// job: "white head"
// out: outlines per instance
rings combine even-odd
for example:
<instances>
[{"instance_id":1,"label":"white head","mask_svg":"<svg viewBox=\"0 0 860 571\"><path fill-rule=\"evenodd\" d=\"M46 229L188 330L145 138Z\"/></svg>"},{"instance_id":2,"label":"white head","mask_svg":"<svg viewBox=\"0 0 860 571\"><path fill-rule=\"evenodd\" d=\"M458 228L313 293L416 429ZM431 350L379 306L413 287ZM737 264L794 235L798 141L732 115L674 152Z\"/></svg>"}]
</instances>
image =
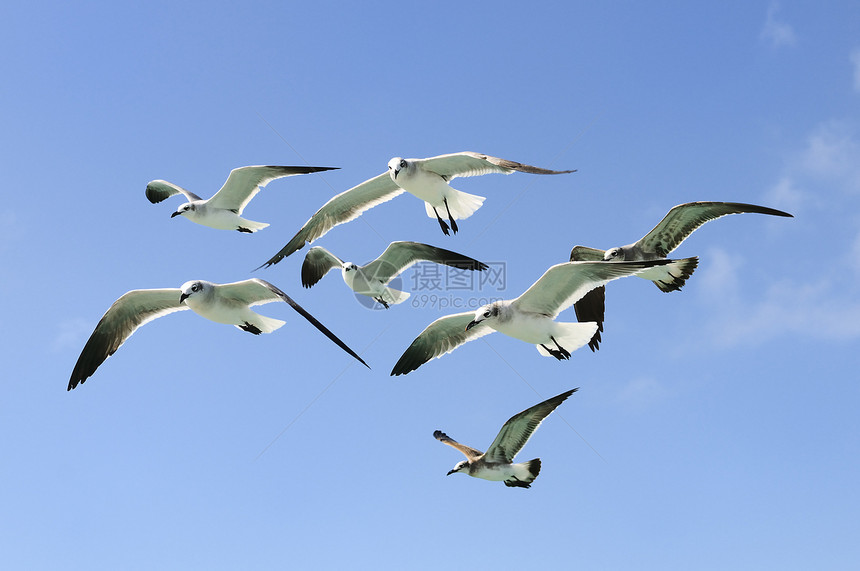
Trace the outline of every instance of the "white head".
<instances>
[{"instance_id":1,"label":"white head","mask_svg":"<svg viewBox=\"0 0 860 571\"><path fill-rule=\"evenodd\" d=\"M605 252L604 257L604 261L621 261L626 259L626 253L623 247L617 247L609 249Z\"/></svg>"},{"instance_id":2,"label":"white head","mask_svg":"<svg viewBox=\"0 0 860 571\"><path fill-rule=\"evenodd\" d=\"M490 322L494 320L497 320L500 314L501 302L497 301L483 306L476 311L472 320L466 327L466 331L479 324L485 322Z\"/></svg>"},{"instance_id":3,"label":"white head","mask_svg":"<svg viewBox=\"0 0 860 571\"><path fill-rule=\"evenodd\" d=\"M186 217L190 214L194 213L196 209L196 205L192 202L188 202L180 206L175 212L171 214L171 218L179 215L186 216Z\"/></svg>"},{"instance_id":4,"label":"white head","mask_svg":"<svg viewBox=\"0 0 860 571\"><path fill-rule=\"evenodd\" d=\"M204 293L210 291L213 284L200 280L193 281L189 281L183 284L180 288L181 293L179 303L185 303L188 305L187 299L191 298L195 301L203 297Z\"/></svg>"},{"instance_id":5,"label":"white head","mask_svg":"<svg viewBox=\"0 0 860 571\"><path fill-rule=\"evenodd\" d=\"M388 172L392 180L396 182L397 177L401 170L408 169L410 164L407 160L400 157L393 157L388 163Z\"/></svg>"},{"instance_id":6,"label":"white head","mask_svg":"<svg viewBox=\"0 0 860 571\"><path fill-rule=\"evenodd\" d=\"M356 271L358 270L358 266L355 264L351 262L343 262L341 267L344 274Z\"/></svg>"},{"instance_id":7,"label":"white head","mask_svg":"<svg viewBox=\"0 0 860 571\"><path fill-rule=\"evenodd\" d=\"M465 460L457 463L453 469L449 471L446 475L451 475L451 474L463 471L468 471L469 462Z\"/></svg>"}]
</instances>

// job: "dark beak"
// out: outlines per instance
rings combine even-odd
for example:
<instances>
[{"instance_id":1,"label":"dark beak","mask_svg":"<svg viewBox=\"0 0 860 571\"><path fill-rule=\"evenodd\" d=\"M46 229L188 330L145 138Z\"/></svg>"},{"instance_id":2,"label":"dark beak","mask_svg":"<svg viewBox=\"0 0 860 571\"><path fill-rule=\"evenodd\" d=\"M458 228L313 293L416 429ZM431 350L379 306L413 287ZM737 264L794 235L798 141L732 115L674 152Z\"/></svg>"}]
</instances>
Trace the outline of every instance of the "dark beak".
<instances>
[{"instance_id":1,"label":"dark beak","mask_svg":"<svg viewBox=\"0 0 860 571\"><path fill-rule=\"evenodd\" d=\"M175 217L176 216L181 214L179 213L181 212L177 211L171 214L171 218Z\"/></svg>"},{"instance_id":2,"label":"dark beak","mask_svg":"<svg viewBox=\"0 0 860 571\"><path fill-rule=\"evenodd\" d=\"M396 181L397 176L399 173L400 169L394 169L394 178Z\"/></svg>"},{"instance_id":3,"label":"dark beak","mask_svg":"<svg viewBox=\"0 0 860 571\"><path fill-rule=\"evenodd\" d=\"M456 470L450 470L446 475L446 476L450 476L452 474L456 472Z\"/></svg>"},{"instance_id":4,"label":"dark beak","mask_svg":"<svg viewBox=\"0 0 860 571\"><path fill-rule=\"evenodd\" d=\"M189 295L185 293L180 294L180 298L179 303L181 304L183 303L185 299L189 297Z\"/></svg>"},{"instance_id":5,"label":"dark beak","mask_svg":"<svg viewBox=\"0 0 860 571\"><path fill-rule=\"evenodd\" d=\"M467 324L465 331L468 331L473 327L479 324L480 322L478 321L474 321L474 320Z\"/></svg>"}]
</instances>

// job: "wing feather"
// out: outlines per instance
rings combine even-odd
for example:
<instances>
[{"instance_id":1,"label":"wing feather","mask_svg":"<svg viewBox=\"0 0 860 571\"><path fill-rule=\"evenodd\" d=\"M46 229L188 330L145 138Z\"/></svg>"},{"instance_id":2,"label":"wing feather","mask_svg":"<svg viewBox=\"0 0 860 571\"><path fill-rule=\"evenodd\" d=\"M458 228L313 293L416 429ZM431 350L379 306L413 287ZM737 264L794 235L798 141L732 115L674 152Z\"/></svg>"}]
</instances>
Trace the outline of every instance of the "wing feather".
<instances>
[{"instance_id":1,"label":"wing feather","mask_svg":"<svg viewBox=\"0 0 860 571\"><path fill-rule=\"evenodd\" d=\"M484 460L489 463L511 463L516 455L525 445L546 417L551 413L565 400L579 388L574 388L531 407L511 417L503 426L484 456Z\"/></svg>"},{"instance_id":2,"label":"wing feather","mask_svg":"<svg viewBox=\"0 0 860 571\"><path fill-rule=\"evenodd\" d=\"M486 264L467 256L449 250L415 242L399 241L391 243L379 257L362 268L365 274L386 283L412 265L420 261L427 261L462 269L483 271L488 268Z\"/></svg>"},{"instance_id":3,"label":"wing feather","mask_svg":"<svg viewBox=\"0 0 860 571\"><path fill-rule=\"evenodd\" d=\"M188 201L203 200L198 195L179 186L164 180L153 180L148 183L145 192L147 199L154 204L161 202L169 197L180 193L184 195Z\"/></svg>"},{"instance_id":4,"label":"wing feather","mask_svg":"<svg viewBox=\"0 0 860 571\"><path fill-rule=\"evenodd\" d=\"M301 268L301 277L302 285L306 288L310 288L318 282L331 270L342 266L343 261L321 246L316 246L309 249Z\"/></svg>"},{"instance_id":5,"label":"wing feather","mask_svg":"<svg viewBox=\"0 0 860 571\"><path fill-rule=\"evenodd\" d=\"M391 376L404 375L416 369L430 360L451 352L458 347L469 341L493 332L494 330L486 324L480 323L466 331L466 327L472 320L475 312L464 312L443 317L432 322L412 343L402 355L392 369Z\"/></svg>"},{"instance_id":6,"label":"wing feather","mask_svg":"<svg viewBox=\"0 0 860 571\"><path fill-rule=\"evenodd\" d=\"M422 168L436 173L450 180L457 177L468 177L494 173L510 174L516 171L534 174L560 174L576 172L572 170L555 171L487 155L468 151L449 154L423 159L409 159L420 164Z\"/></svg>"},{"instance_id":7,"label":"wing feather","mask_svg":"<svg viewBox=\"0 0 860 571\"><path fill-rule=\"evenodd\" d=\"M67 389L71 390L94 374L98 367L120 347L139 327L159 317L174 312L189 309L186 305L179 305L181 291L177 288L132 290L118 298L102 317L85 345L73 369Z\"/></svg>"},{"instance_id":8,"label":"wing feather","mask_svg":"<svg viewBox=\"0 0 860 571\"><path fill-rule=\"evenodd\" d=\"M233 169L221 189L209 199L208 204L213 207L228 210L234 210L240 215L251 199L264 187L273 180L284 177L337 169L334 167L292 166L246 166Z\"/></svg>"},{"instance_id":9,"label":"wing feather","mask_svg":"<svg viewBox=\"0 0 860 571\"><path fill-rule=\"evenodd\" d=\"M465 455L469 461L475 461L483 455L483 452L465 445L461 444L439 430L435 430L433 435L437 440L458 450Z\"/></svg>"}]
</instances>

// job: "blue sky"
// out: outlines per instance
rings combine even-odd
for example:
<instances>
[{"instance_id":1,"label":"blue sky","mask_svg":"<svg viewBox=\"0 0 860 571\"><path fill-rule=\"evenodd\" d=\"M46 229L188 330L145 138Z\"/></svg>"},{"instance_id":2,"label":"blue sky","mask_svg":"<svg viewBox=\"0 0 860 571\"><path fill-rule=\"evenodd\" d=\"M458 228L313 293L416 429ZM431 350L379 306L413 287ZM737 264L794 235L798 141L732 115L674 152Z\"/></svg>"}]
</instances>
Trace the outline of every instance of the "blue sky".
<instances>
[{"instance_id":1,"label":"blue sky","mask_svg":"<svg viewBox=\"0 0 860 571\"><path fill-rule=\"evenodd\" d=\"M0 547L5 567L38 569L435 568L494 565L597 569L856 568L860 425L857 375L860 326L860 7L856 2L615 3L555 2L411 5L407 3L177 3L132 4L12 2L0 9L3 201L0 205L3 391L0 407ZM736 215L706 224L675 252L701 261L682 293L664 294L637 278L610 285L603 346L598 353L580 349L567 363L540 357L533 347L494 333L401 378L387 376L398 356L429 322L453 310L441 306L490 296L515 297L578 244L606 248L638 240L675 204L698 200L745 201L788 210L795 219ZM392 156L425 157L467 149L576 174L552 177L490 175L456 181L455 187L488 198L455 237L444 237L416 199L402 196L331 232L317 243L360 264L377 256L391 240L417 240L505 266L504 290L446 291L381 312L358 304L335 273L308 291L298 281L304 249L272 268L250 272L277 251L327 198L383 171ZM143 327L79 389L65 391L74 362L98 319L117 297L134 288L176 287L188 280L234 281L258 275L284 289L364 356L372 371L355 364L281 303L259 309L289 323L274 334L256 337L182 312ZM152 206L143 195L148 180L165 179L208 197L234 167L253 164L314 164L342 170L272 182L246 209L247 217L272 224L254 235L215 231L170 216L179 199ZM436 428L477 449L486 447L509 416L571 387L582 387L547 420L518 458L543 460L543 472L528 491L446 473L462 456L431 438Z\"/></svg>"}]
</instances>

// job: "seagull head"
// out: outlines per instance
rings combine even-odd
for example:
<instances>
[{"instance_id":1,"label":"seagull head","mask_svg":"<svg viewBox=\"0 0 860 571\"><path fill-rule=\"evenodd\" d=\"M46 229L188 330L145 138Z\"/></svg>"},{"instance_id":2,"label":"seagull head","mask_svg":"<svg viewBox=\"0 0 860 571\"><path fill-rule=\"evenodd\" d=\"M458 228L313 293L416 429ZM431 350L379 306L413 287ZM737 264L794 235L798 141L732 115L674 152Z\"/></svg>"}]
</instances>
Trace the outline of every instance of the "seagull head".
<instances>
[{"instance_id":1,"label":"seagull head","mask_svg":"<svg viewBox=\"0 0 860 571\"><path fill-rule=\"evenodd\" d=\"M616 247L610 249L605 252L603 260L606 261L620 261L625 260L625 253L624 248L620 247Z\"/></svg>"},{"instance_id":2,"label":"seagull head","mask_svg":"<svg viewBox=\"0 0 860 571\"><path fill-rule=\"evenodd\" d=\"M186 299L199 294L205 289L205 284L201 281L189 281L182 285L180 289L181 293L179 302L180 304L184 303Z\"/></svg>"},{"instance_id":3,"label":"seagull head","mask_svg":"<svg viewBox=\"0 0 860 571\"><path fill-rule=\"evenodd\" d=\"M395 157L390 160L388 164L389 174L392 180L396 181L397 177L401 170L407 168L409 163L404 159L400 157Z\"/></svg>"},{"instance_id":4,"label":"seagull head","mask_svg":"<svg viewBox=\"0 0 860 571\"><path fill-rule=\"evenodd\" d=\"M348 273L354 271L358 269L357 265L351 262L345 262L343 263L342 264L342 269L344 273Z\"/></svg>"},{"instance_id":5,"label":"seagull head","mask_svg":"<svg viewBox=\"0 0 860 571\"><path fill-rule=\"evenodd\" d=\"M467 469L469 465L469 462L464 460L455 465L456 466L445 475L449 475L448 476L455 473L460 472Z\"/></svg>"},{"instance_id":6,"label":"seagull head","mask_svg":"<svg viewBox=\"0 0 860 571\"><path fill-rule=\"evenodd\" d=\"M180 215L186 215L191 212L195 211L195 205L189 202L182 205L175 212L171 214L171 218Z\"/></svg>"},{"instance_id":7,"label":"seagull head","mask_svg":"<svg viewBox=\"0 0 860 571\"><path fill-rule=\"evenodd\" d=\"M494 302L483 306L476 311L472 320L467 325L465 329L467 331L473 327L485 321L497 318L500 310L498 302Z\"/></svg>"}]
</instances>

